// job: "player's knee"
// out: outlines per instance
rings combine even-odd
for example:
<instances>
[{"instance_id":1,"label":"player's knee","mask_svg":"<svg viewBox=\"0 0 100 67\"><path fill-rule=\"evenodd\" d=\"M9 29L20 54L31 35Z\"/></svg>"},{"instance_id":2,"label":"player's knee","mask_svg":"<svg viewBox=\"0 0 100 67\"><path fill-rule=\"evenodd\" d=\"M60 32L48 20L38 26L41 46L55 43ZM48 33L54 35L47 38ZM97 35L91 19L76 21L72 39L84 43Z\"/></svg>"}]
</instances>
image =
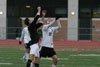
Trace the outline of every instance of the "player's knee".
<instances>
[{"instance_id":1,"label":"player's knee","mask_svg":"<svg viewBox=\"0 0 100 67\"><path fill-rule=\"evenodd\" d=\"M29 53L30 53L30 49L26 49L26 52Z\"/></svg>"},{"instance_id":2,"label":"player's knee","mask_svg":"<svg viewBox=\"0 0 100 67\"><path fill-rule=\"evenodd\" d=\"M30 53L30 51L25 51L28 53Z\"/></svg>"},{"instance_id":3,"label":"player's knee","mask_svg":"<svg viewBox=\"0 0 100 67\"><path fill-rule=\"evenodd\" d=\"M52 57L55 64L56 63L58 62L58 59L56 55L55 55Z\"/></svg>"},{"instance_id":4,"label":"player's knee","mask_svg":"<svg viewBox=\"0 0 100 67\"><path fill-rule=\"evenodd\" d=\"M39 64L40 58L35 58L35 59L34 63Z\"/></svg>"},{"instance_id":5,"label":"player's knee","mask_svg":"<svg viewBox=\"0 0 100 67\"><path fill-rule=\"evenodd\" d=\"M33 60L34 56L33 54L31 55L30 55L29 59L32 60Z\"/></svg>"},{"instance_id":6,"label":"player's knee","mask_svg":"<svg viewBox=\"0 0 100 67\"><path fill-rule=\"evenodd\" d=\"M28 53L30 53L29 49L27 52Z\"/></svg>"},{"instance_id":7,"label":"player's knee","mask_svg":"<svg viewBox=\"0 0 100 67\"><path fill-rule=\"evenodd\" d=\"M56 65L58 62L58 60L59 59L55 58L53 60Z\"/></svg>"},{"instance_id":8,"label":"player's knee","mask_svg":"<svg viewBox=\"0 0 100 67\"><path fill-rule=\"evenodd\" d=\"M56 63L58 63L58 59L56 57L55 62Z\"/></svg>"}]
</instances>

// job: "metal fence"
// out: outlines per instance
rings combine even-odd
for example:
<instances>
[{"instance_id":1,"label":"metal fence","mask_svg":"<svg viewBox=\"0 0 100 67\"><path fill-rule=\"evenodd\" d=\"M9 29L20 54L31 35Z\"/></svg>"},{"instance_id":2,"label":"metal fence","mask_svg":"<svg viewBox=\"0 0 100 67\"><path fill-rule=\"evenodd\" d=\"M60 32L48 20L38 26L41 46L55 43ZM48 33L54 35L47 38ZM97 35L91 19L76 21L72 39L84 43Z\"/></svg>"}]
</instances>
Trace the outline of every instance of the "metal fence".
<instances>
[{"instance_id":1,"label":"metal fence","mask_svg":"<svg viewBox=\"0 0 100 67\"><path fill-rule=\"evenodd\" d=\"M20 27L9 27L7 28L6 37L8 39L18 39L16 38L20 37L22 28Z\"/></svg>"},{"instance_id":2,"label":"metal fence","mask_svg":"<svg viewBox=\"0 0 100 67\"><path fill-rule=\"evenodd\" d=\"M98 28L79 28L78 31L78 40L85 40L96 41L100 41L100 29ZM3 40L4 40L6 36L6 40L14 40L18 39L21 35L22 28L20 27L11 27L3 28L5 27L0 27L0 39ZM67 39L68 35L68 34L67 30L69 29L63 28L61 28L61 29L58 33L54 35L54 40L67 40L68 38ZM73 30L76 28L72 28L69 30ZM74 32L73 35L74 37ZM41 33L41 32L40 31L40 33Z\"/></svg>"}]
</instances>

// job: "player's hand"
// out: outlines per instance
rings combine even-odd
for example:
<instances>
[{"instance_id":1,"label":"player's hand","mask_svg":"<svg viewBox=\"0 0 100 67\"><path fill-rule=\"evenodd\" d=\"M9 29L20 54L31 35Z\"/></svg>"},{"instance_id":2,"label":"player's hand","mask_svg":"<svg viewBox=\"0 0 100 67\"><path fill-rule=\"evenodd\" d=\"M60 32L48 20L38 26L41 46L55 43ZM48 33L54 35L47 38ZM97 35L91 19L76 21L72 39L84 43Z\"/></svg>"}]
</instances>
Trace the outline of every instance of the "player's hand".
<instances>
[{"instance_id":1,"label":"player's hand","mask_svg":"<svg viewBox=\"0 0 100 67\"><path fill-rule=\"evenodd\" d=\"M56 20L57 20L62 17L60 15L56 15Z\"/></svg>"},{"instance_id":2,"label":"player's hand","mask_svg":"<svg viewBox=\"0 0 100 67\"><path fill-rule=\"evenodd\" d=\"M37 9L40 14L41 11L41 7L39 6L38 5Z\"/></svg>"},{"instance_id":3,"label":"player's hand","mask_svg":"<svg viewBox=\"0 0 100 67\"><path fill-rule=\"evenodd\" d=\"M48 12L46 10L42 10L42 16L46 16L46 12Z\"/></svg>"},{"instance_id":4,"label":"player's hand","mask_svg":"<svg viewBox=\"0 0 100 67\"><path fill-rule=\"evenodd\" d=\"M20 46L22 43L20 40L19 42Z\"/></svg>"}]
</instances>

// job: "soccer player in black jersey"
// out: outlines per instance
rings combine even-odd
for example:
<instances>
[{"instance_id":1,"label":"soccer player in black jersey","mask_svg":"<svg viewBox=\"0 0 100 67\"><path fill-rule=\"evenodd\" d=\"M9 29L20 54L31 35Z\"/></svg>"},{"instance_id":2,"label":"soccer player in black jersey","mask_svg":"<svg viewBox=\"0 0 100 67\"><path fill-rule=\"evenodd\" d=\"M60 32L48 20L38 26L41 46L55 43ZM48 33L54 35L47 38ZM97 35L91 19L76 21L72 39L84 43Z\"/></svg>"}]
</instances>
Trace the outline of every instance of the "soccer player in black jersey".
<instances>
[{"instance_id":1,"label":"soccer player in black jersey","mask_svg":"<svg viewBox=\"0 0 100 67\"><path fill-rule=\"evenodd\" d=\"M29 59L27 63L27 66L25 67L29 67L33 64L31 63L34 62L34 58L35 58L35 63L34 63L35 67L39 67L39 63L37 62L36 61L38 59L39 55L39 44L38 46L39 37L37 31L37 29L43 25L43 23L42 22L38 23L37 22L38 18L39 20L41 9L41 7L37 7L38 11L35 17L34 16L34 21L33 19L32 23L29 24L28 29L30 35L31 41L30 40L28 44L30 45L30 55ZM30 21L25 21L28 22Z\"/></svg>"}]
</instances>

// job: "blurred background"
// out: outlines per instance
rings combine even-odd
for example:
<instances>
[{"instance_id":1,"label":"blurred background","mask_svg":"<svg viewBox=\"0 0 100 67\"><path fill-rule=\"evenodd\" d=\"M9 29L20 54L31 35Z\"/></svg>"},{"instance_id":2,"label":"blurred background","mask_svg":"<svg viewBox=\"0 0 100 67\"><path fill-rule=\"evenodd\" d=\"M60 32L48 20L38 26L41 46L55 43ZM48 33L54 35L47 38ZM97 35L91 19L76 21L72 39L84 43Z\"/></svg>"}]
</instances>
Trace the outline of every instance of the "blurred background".
<instances>
[{"instance_id":1,"label":"blurred background","mask_svg":"<svg viewBox=\"0 0 100 67\"><path fill-rule=\"evenodd\" d=\"M27 16L28 17L32 20L33 20L35 15L37 11L37 6L41 6L43 11L43 9L47 10L47 14L45 18L46 21L49 18L54 19L56 14L62 16L60 19L62 27L58 33L54 35L54 48L57 54L59 62L58 63L57 67L100 67L100 26L100 0L0 0L0 67L26 67L26 63L22 61L22 58L24 54L25 50L24 43L21 44L23 45L19 45L19 43L18 38L20 37L23 27L25 27L24 20ZM40 67L51 67L52 64L51 59L47 58L46 59L42 58L40 62ZM39 34L41 37L41 28ZM56 23L53 25L56 26ZM42 18L38 19L41 20L41 19Z\"/></svg>"},{"instance_id":2,"label":"blurred background","mask_svg":"<svg viewBox=\"0 0 100 67\"><path fill-rule=\"evenodd\" d=\"M13 40L19 37L21 33L21 31L24 26L23 22L25 17L35 18L34 17L35 15L37 10L36 9L37 6L41 6L42 8L47 10L47 13L46 18L54 18L57 13L63 17L59 20L61 20L62 28L58 34L54 36L55 38L53 39L58 40L76 40L74 41L83 40L96 41L100 41L100 0L0 0L0 40Z\"/></svg>"}]
</instances>

